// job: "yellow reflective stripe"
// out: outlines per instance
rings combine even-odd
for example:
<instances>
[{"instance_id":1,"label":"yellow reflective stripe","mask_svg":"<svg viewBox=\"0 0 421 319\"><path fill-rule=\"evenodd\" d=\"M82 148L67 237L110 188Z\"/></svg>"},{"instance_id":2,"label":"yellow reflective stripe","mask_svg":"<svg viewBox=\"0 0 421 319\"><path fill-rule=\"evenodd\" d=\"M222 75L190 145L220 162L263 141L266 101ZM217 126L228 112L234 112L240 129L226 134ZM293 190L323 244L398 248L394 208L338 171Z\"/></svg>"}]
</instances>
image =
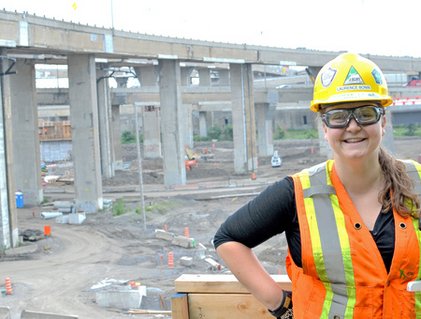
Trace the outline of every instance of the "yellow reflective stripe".
<instances>
[{"instance_id":1,"label":"yellow reflective stripe","mask_svg":"<svg viewBox=\"0 0 421 319\"><path fill-rule=\"evenodd\" d=\"M416 319L421 319L421 292L415 292L415 307ZM421 230L419 229L419 225L420 219L413 218L413 224L417 238L418 238L419 249L421 250ZM420 184L421 180L421 164L415 161L410 161L415 167L418 173L418 176L420 180L418 181L418 185ZM420 252L419 263L418 261L419 267L417 278L419 280L421 280L421 254ZM417 185L417 181L413 181L416 183Z\"/></svg>"},{"instance_id":2,"label":"yellow reflective stripe","mask_svg":"<svg viewBox=\"0 0 421 319\"><path fill-rule=\"evenodd\" d=\"M322 269L316 269L320 277L322 281L327 281L326 271L324 268L324 264L322 248L317 220L314 207L314 203L313 199L308 197L309 198L304 198L304 203L307 220L309 226L312 248L314 257L318 256L316 261L315 259L316 268L320 265ZM308 173L306 174L300 174L300 179L302 184L303 190L307 189L311 186L310 179Z\"/></svg>"},{"instance_id":3,"label":"yellow reflective stripe","mask_svg":"<svg viewBox=\"0 0 421 319\"><path fill-rule=\"evenodd\" d=\"M421 164L415 161L410 161L413 163L417 170L419 175L420 181L421 179Z\"/></svg>"},{"instance_id":4,"label":"yellow reflective stripe","mask_svg":"<svg viewBox=\"0 0 421 319\"><path fill-rule=\"evenodd\" d=\"M320 318L328 318L329 311L332 303L333 294L330 282L328 280L324 264L322 248L317 220L314 207L314 203L313 199L308 197L304 199L304 204L308 226L309 226L311 242L313 252L313 256L315 260L315 265L318 275L325 287L326 291L326 295L323 307L323 310ZM310 188L311 185L309 176L308 171L304 171L299 175L303 190Z\"/></svg>"},{"instance_id":5,"label":"yellow reflective stripe","mask_svg":"<svg viewBox=\"0 0 421 319\"><path fill-rule=\"evenodd\" d=\"M345 318L353 318L354 312L354 308L356 301L356 294L354 273L351 254L351 250L349 238L346 229L344 214L342 212L339 205L339 201L336 195L330 195L331 200L336 222L338 226L338 233L342 254L346 284L348 298L345 315Z\"/></svg>"},{"instance_id":6,"label":"yellow reflective stripe","mask_svg":"<svg viewBox=\"0 0 421 319\"><path fill-rule=\"evenodd\" d=\"M354 312L354 308L356 301L356 294L354 273L351 254L351 249L348 234L346 231L345 219L341 209L339 205L339 201L337 195L330 195L331 200L336 222L338 226L338 233L342 254L347 290L348 300L345 315L345 319L348 318L352 319ZM327 184L333 186L331 179L331 175L333 168L334 160L328 160L326 166L326 178Z\"/></svg>"},{"instance_id":7,"label":"yellow reflective stripe","mask_svg":"<svg viewBox=\"0 0 421 319\"><path fill-rule=\"evenodd\" d=\"M332 173L334 161L332 160L328 160L326 163L326 177L327 185L333 186L331 179L331 171Z\"/></svg>"},{"instance_id":8,"label":"yellow reflective stripe","mask_svg":"<svg viewBox=\"0 0 421 319\"><path fill-rule=\"evenodd\" d=\"M421 319L421 292L415 292L415 307L416 319ZM421 232L419 229L419 220L414 218L413 221L413 225L418 239L418 243L421 250ZM421 255L420 253L419 262L419 268L417 276L417 280L421 280Z\"/></svg>"}]
</instances>

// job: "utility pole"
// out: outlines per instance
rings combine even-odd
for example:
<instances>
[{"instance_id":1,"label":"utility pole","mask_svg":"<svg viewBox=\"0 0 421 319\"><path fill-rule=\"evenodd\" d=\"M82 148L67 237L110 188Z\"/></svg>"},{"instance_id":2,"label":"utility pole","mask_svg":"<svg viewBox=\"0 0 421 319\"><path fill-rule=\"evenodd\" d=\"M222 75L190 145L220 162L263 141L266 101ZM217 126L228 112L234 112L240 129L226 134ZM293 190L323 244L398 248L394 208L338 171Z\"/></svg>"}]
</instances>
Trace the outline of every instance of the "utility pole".
<instances>
[{"instance_id":1,"label":"utility pole","mask_svg":"<svg viewBox=\"0 0 421 319\"><path fill-rule=\"evenodd\" d=\"M114 13L113 4L113 0L110 0L110 9L111 13L110 11L111 15L111 27L114 33Z\"/></svg>"},{"instance_id":2,"label":"utility pole","mask_svg":"<svg viewBox=\"0 0 421 319\"><path fill-rule=\"evenodd\" d=\"M141 207L143 215L144 229L145 231L146 229L146 215L144 199L143 180L143 175L142 162L140 148L139 127L137 105L135 102L134 106L135 110L135 124L136 128L135 132L136 136L137 154L138 162L139 184L140 193Z\"/></svg>"}]
</instances>

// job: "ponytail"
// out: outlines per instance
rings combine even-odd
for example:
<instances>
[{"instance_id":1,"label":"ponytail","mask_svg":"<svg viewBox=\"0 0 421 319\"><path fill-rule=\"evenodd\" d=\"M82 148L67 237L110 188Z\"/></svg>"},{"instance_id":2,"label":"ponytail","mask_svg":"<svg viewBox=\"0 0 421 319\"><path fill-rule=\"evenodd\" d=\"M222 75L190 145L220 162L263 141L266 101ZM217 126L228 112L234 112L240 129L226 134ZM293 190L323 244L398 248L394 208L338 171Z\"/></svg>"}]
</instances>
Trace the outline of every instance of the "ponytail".
<instances>
[{"instance_id":1,"label":"ponytail","mask_svg":"<svg viewBox=\"0 0 421 319\"><path fill-rule=\"evenodd\" d=\"M407 173L405 164L391 156L386 150L380 147L379 157L379 161L385 180L385 189L379 193L379 200L383 205L383 211L387 211L393 208L402 216L405 217L411 216L416 218L420 218L421 208L421 200L415 192L414 187L414 182Z\"/></svg>"}]
</instances>

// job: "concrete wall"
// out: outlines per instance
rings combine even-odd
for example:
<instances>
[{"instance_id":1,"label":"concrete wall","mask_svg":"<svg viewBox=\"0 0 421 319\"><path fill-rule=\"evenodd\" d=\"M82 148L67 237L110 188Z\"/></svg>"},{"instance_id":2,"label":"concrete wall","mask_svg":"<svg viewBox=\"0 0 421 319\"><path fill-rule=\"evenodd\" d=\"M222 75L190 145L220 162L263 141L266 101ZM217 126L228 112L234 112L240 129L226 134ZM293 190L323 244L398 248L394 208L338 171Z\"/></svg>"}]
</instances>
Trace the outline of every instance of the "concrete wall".
<instances>
[{"instance_id":1,"label":"concrete wall","mask_svg":"<svg viewBox=\"0 0 421 319\"><path fill-rule=\"evenodd\" d=\"M41 161L48 163L53 162L61 161L70 160L72 155L72 141L45 141L40 143Z\"/></svg>"}]
</instances>

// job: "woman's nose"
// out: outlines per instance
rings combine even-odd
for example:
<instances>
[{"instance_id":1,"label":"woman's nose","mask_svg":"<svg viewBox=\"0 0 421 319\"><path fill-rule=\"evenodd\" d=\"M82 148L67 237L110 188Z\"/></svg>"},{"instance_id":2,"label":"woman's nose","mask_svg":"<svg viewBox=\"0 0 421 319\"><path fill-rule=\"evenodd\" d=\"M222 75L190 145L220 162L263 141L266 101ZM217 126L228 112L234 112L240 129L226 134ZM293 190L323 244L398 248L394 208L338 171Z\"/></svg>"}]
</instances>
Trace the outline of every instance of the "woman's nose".
<instances>
[{"instance_id":1,"label":"woman's nose","mask_svg":"<svg viewBox=\"0 0 421 319\"><path fill-rule=\"evenodd\" d=\"M361 128L361 127L357 122L354 117L355 116L351 116L351 118L347 128L349 130L360 130Z\"/></svg>"}]
</instances>

